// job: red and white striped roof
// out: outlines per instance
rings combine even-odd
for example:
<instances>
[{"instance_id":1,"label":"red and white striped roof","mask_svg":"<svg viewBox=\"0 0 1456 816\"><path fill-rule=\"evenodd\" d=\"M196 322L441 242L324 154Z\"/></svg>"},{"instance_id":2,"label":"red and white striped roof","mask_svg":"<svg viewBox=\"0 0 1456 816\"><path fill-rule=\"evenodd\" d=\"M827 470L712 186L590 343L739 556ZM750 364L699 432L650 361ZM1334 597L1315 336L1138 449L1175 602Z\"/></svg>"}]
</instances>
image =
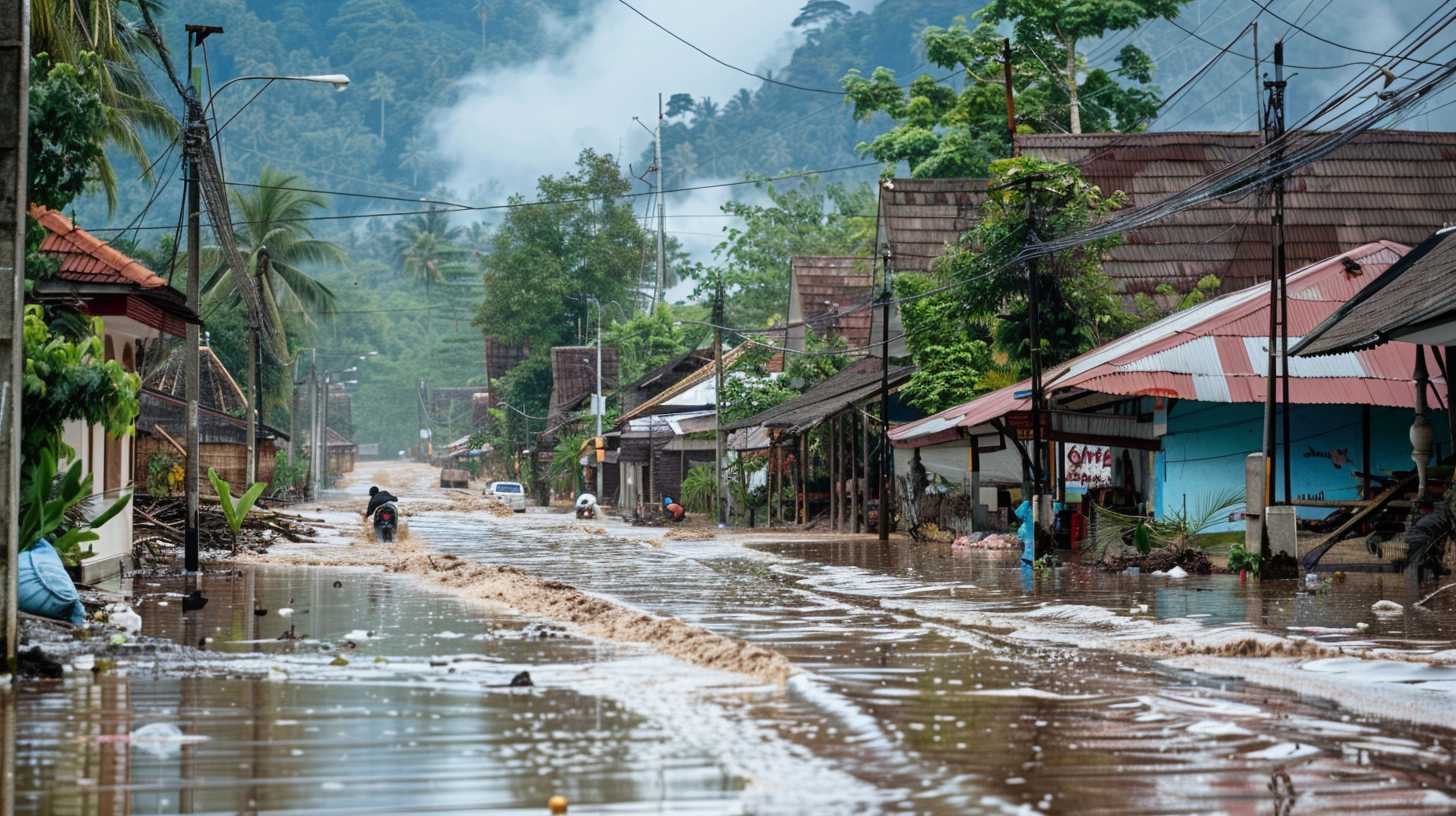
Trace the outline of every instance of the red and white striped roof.
<instances>
[{"instance_id":1,"label":"red and white striped roof","mask_svg":"<svg viewBox=\"0 0 1456 816\"><path fill-rule=\"evenodd\" d=\"M1073 389L1125 396L1155 395L1208 402L1255 403L1264 401L1270 286L1264 283L1222 296L1177 313L1048 370L1043 381L1050 398ZM1364 351L1290 360L1290 400L1300 404L1344 404L1414 407L1414 393L1411 383L1416 346L1395 342ZM1289 274L1289 332L1290 346L1410 250L1406 245L1384 241L1364 245ZM971 428L1028 405L1013 395L1030 387L1024 382L892 430L891 438L906 444L933 435L943 439L950 428ZM1434 375L1440 370L1428 351L1428 368Z\"/></svg>"}]
</instances>

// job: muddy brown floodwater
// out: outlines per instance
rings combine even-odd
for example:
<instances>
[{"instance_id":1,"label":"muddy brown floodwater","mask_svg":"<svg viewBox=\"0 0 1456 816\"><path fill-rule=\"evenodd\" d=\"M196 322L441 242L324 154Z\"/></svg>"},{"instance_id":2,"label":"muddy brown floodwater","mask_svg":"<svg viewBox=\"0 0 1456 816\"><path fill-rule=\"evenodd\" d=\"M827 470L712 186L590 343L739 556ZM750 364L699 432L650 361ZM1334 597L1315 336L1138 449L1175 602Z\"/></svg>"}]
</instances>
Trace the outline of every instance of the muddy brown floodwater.
<instances>
[{"instance_id":1,"label":"muddy brown floodwater","mask_svg":"<svg viewBox=\"0 0 1456 816\"><path fill-rule=\"evenodd\" d=\"M668 657L647 638L590 638L546 620L441 591L431 577L354 569L265 565L206 579L209 607L184 617L168 583L138 584L146 632L207 649L200 659L136 658L123 670L25 685L3 698L4 729L13 731L18 812L541 813L552 792L572 798L572 813L1448 813L1456 809L1456 675L1452 600L1430 612L1412 609L1403 583L1363 575L1318 591L1220 576L1180 579L1109 576L1068 568L1040 577L996 558L954 556L948 549L721 535L697 541L605 522L600 533L548 512L505 517L439 500L422 470L360 467L355 492L377 480L405 498L438 502L410 519L412 544L473 564L510 567L637 614L670 617L729 642L742 641L788 661L793 674L780 684ZM361 546L341 541L278 554L304 561L364 563ZM1407 605L1399 616L1375 618L1369 604L1385 597ZM172 739L146 739L152 723L177 726ZM530 689L503 686L523 669L536 681ZM1222 657L1286 648L1287 657Z\"/></svg>"}]
</instances>

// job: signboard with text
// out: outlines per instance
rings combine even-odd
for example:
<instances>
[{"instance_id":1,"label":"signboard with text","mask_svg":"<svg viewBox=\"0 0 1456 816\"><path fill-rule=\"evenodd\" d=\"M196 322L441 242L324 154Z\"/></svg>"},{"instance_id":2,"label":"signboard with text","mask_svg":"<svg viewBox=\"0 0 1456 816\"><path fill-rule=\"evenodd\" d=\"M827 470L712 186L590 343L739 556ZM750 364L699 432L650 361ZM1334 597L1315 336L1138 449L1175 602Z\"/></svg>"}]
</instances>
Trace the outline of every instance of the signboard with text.
<instances>
[{"instance_id":1,"label":"signboard with text","mask_svg":"<svg viewBox=\"0 0 1456 816\"><path fill-rule=\"evenodd\" d=\"M1083 492L1087 490L1111 486L1112 479L1113 457L1111 447L1092 444L1068 443L1065 447L1063 470L1066 486L1069 492Z\"/></svg>"}]
</instances>

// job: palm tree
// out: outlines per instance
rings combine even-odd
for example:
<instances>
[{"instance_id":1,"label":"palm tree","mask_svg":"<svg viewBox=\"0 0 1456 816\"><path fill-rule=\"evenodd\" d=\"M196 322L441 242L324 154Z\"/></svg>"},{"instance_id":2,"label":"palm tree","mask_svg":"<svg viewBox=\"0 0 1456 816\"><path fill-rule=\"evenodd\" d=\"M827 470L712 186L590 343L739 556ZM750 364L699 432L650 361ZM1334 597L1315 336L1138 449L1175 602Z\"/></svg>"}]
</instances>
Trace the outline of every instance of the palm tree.
<instances>
[{"instance_id":1,"label":"palm tree","mask_svg":"<svg viewBox=\"0 0 1456 816\"><path fill-rule=\"evenodd\" d=\"M463 233L462 228L452 225L445 211L432 208L428 213L418 214L396 225L394 245L396 259L406 277L423 282L427 288L432 284L438 284L465 270L467 251L458 245Z\"/></svg>"},{"instance_id":2,"label":"palm tree","mask_svg":"<svg viewBox=\"0 0 1456 816\"><path fill-rule=\"evenodd\" d=\"M157 98L156 93L139 66L140 59L160 57L161 39L149 36L143 26L129 16L128 10L149 14L158 10L158 0L93 0L85 3L72 0L31 0L31 53L48 55L53 63L80 64L89 52L100 59L99 92L107 108L107 139L144 167L149 161L141 140L142 131L171 138L178 132L178 123ZM101 181L109 196L114 194L116 176L104 156L100 164Z\"/></svg>"},{"instance_id":3,"label":"palm tree","mask_svg":"<svg viewBox=\"0 0 1456 816\"><path fill-rule=\"evenodd\" d=\"M372 79L368 82L367 91L369 100L379 102L379 128L381 144L385 141L385 109L386 103L395 101L395 95L396 83L391 77L377 70Z\"/></svg>"},{"instance_id":4,"label":"palm tree","mask_svg":"<svg viewBox=\"0 0 1456 816\"><path fill-rule=\"evenodd\" d=\"M423 137L417 134L408 137L405 141L399 163L401 169L409 169L412 173L412 186L418 187L420 171L430 165L430 150Z\"/></svg>"},{"instance_id":5,"label":"palm tree","mask_svg":"<svg viewBox=\"0 0 1456 816\"><path fill-rule=\"evenodd\" d=\"M275 335L278 353L285 354L282 313L286 311L301 314L306 322L311 322L311 315L326 316L333 314L336 297L330 289L301 269L302 264L344 264L348 257L337 244L315 238L304 220L327 206L327 199L321 195L296 189L307 186L298 176L265 167L261 172L258 185L245 193L235 190L231 193L233 218L240 223L237 233L238 251L244 256L248 275L255 274L259 249L266 247L270 257L268 274L259 280L261 299L272 325L280 329ZM238 281L217 247L208 247L202 261L212 271L201 290L205 299L236 297Z\"/></svg>"}]
</instances>

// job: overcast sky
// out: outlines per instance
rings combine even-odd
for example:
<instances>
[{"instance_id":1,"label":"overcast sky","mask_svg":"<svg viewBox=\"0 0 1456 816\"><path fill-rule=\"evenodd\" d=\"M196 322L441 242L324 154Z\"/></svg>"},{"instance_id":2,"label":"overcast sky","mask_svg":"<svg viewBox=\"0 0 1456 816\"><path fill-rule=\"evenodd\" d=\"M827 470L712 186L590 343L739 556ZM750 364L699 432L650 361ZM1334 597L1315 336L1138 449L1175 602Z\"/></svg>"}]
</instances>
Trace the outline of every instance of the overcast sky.
<instances>
[{"instance_id":1,"label":"overcast sky","mask_svg":"<svg viewBox=\"0 0 1456 816\"><path fill-rule=\"evenodd\" d=\"M492 199L516 192L531 196L537 176L566 170L583 147L591 146L635 162L651 139L631 118L638 115L650 126L656 113L657 94L683 91L724 100L741 87L756 88L757 81L716 64L675 41L613 0L602 0L589 28L560 25L558 45L538 62L469 77L463 81L458 103L434 117L437 152L451 170L449 186L467 193L486 191ZM782 68L803 34L790 28L800 0L735 0L731 2L633 0L643 12L724 60L757 70ZM1323 37L1358 48L1381 51L1423 19L1437 0L1275 0L1273 11ZM1247 130L1257 127L1253 104L1255 84L1249 61L1229 54L1153 128ZM1132 39L1158 60L1158 82L1166 93L1176 87L1217 50L1160 21L1140 29ZM1215 43L1229 42L1259 9L1252 0L1195 0L1179 21ZM1267 59L1275 37L1288 35L1287 62L1318 66L1367 58L1295 31L1266 13L1260 23L1260 50ZM1339 70L1290 70L1290 122L1362 69L1358 66ZM715 212L726 196L723 191L672 196L668 212ZM1456 125L1456 105L1429 116L1412 116L1398 124L1410 128L1449 129ZM708 234L678 236L697 256L704 256L715 242L718 224L683 228ZM1421 52L1426 55L1453 44L1454 26ZM1235 50L1250 54L1253 46L1246 36ZM855 0L855 9L866 10L879 0ZM1456 98L1449 90L1427 107Z\"/></svg>"}]
</instances>

